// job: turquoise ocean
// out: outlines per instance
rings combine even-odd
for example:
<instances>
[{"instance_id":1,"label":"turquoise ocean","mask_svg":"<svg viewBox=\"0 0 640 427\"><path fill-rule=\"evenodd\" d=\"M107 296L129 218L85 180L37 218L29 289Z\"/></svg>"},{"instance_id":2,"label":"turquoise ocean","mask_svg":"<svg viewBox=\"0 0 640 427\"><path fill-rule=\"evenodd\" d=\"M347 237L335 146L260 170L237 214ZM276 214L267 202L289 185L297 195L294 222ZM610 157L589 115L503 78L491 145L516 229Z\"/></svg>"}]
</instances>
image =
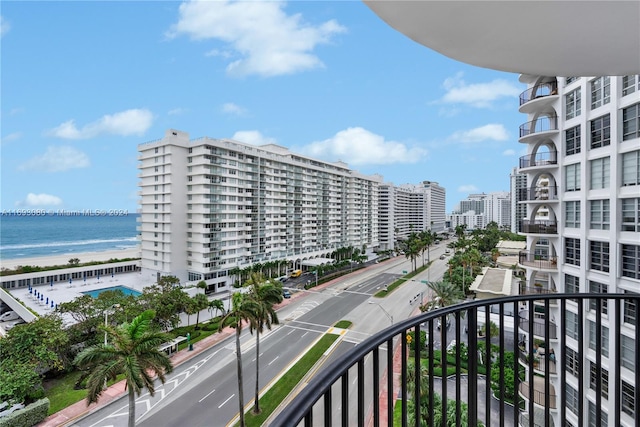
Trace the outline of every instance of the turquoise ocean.
<instances>
[{"instance_id":1,"label":"turquoise ocean","mask_svg":"<svg viewBox=\"0 0 640 427\"><path fill-rule=\"evenodd\" d=\"M6 260L20 258L27 258L67 254L108 251L138 247L136 213L116 216L66 216L54 215L32 216L9 216L1 215L0 220L0 259Z\"/></svg>"}]
</instances>

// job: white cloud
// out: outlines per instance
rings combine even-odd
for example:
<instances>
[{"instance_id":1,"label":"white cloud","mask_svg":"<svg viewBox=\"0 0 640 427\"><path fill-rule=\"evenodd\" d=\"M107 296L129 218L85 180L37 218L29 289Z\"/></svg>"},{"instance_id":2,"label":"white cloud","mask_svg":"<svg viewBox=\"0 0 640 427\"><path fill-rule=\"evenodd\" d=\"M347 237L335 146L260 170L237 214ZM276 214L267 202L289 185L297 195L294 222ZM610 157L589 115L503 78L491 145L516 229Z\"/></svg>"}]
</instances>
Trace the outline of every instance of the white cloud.
<instances>
[{"instance_id":1,"label":"white cloud","mask_svg":"<svg viewBox=\"0 0 640 427\"><path fill-rule=\"evenodd\" d=\"M516 155L516 151L512 149L508 149L502 152L503 156L512 156Z\"/></svg>"},{"instance_id":2,"label":"white cloud","mask_svg":"<svg viewBox=\"0 0 640 427\"><path fill-rule=\"evenodd\" d=\"M206 55L227 58L231 56L238 58L227 65L227 73L235 76L258 75L267 77L290 74L324 66L322 62L312 51L319 45L329 43L333 35L345 32L345 28L333 20L315 26L305 22L300 14L287 15L284 10L285 2L279 1L252 2L220 0L221 1L201 1L185 2L180 5L178 22L171 27L167 34L170 38L185 34L196 40L215 39L226 43L225 49L213 49Z\"/></svg>"},{"instance_id":3,"label":"white cloud","mask_svg":"<svg viewBox=\"0 0 640 427\"><path fill-rule=\"evenodd\" d=\"M180 115L184 114L187 110L183 108L175 108L171 110L166 113L171 116L172 115Z\"/></svg>"},{"instance_id":4,"label":"white cloud","mask_svg":"<svg viewBox=\"0 0 640 427\"><path fill-rule=\"evenodd\" d=\"M64 146L56 147L50 146L43 155L32 158L18 167L18 170L44 172L60 172L77 168L85 168L90 166L90 160L86 154L69 146Z\"/></svg>"},{"instance_id":5,"label":"white cloud","mask_svg":"<svg viewBox=\"0 0 640 427\"><path fill-rule=\"evenodd\" d=\"M2 16L0 14L0 37L2 37L7 33L8 33L11 28L11 26L9 22Z\"/></svg>"},{"instance_id":6,"label":"white cloud","mask_svg":"<svg viewBox=\"0 0 640 427\"><path fill-rule=\"evenodd\" d=\"M459 187L458 188L458 192L465 193L471 193L478 192L478 188L474 185L471 184L467 185L463 185Z\"/></svg>"},{"instance_id":7,"label":"white cloud","mask_svg":"<svg viewBox=\"0 0 640 427\"><path fill-rule=\"evenodd\" d=\"M15 132L13 133L12 133L3 137L2 138L1 142L2 144L17 140L21 138L22 137L22 133L20 132Z\"/></svg>"},{"instance_id":8,"label":"white cloud","mask_svg":"<svg viewBox=\"0 0 640 427\"><path fill-rule=\"evenodd\" d=\"M301 151L309 156L322 158L329 161L335 161L340 160L352 165L377 165L405 163L416 163L428 155L427 150L419 147L409 147L404 143L386 140L383 136L378 135L360 127L353 127L339 132L331 138L321 141L314 142L302 148Z\"/></svg>"},{"instance_id":9,"label":"white cloud","mask_svg":"<svg viewBox=\"0 0 640 427\"><path fill-rule=\"evenodd\" d=\"M245 115L247 111L246 109L234 103L225 103L222 107L222 111L225 113L233 115L240 116Z\"/></svg>"},{"instance_id":10,"label":"white cloud","mask_svg":"<svg viewBox=\"0 0 640 427\"><path fill-rule=\"evenodd\" d=\"M74 120L70 120L49 131L48 134L55 137L66 139L87 139L106 134L117 135L121 136L136 135L140 136L149 129L153 121L153 115L149 110L143 109L131 109L110 115L106 115L99 119L86 125L80 129L77 128Z\"/></svg>"},{"instance_id":11,"label":"white cloud","mask_svg":"<svg viewBox=\"0 0 640 427\"><path fill-rule=\"evenodd\" d=\"M258 131L252 130L254 131L239 131L235 133L232 137L233 140L250 144L255 145L276 144L276 139L264 136Z\"/></svg>"},{"instance_id":12,"label":"white cloud","mask_svg":"<svg viewBox=\"0 0 640 427\"><path fill-rule=\"evenodd\" d=\"M38 207L49 206L58 206L62 204L62 199L56 196L42 193L40 194L29 193L24 200L16 202L16 206Z\"/></svg>"},{"instance_id":13,"label":"white cloud","mask_svg":"<svg viewBox=\"0 0 640 427\"><path fill-rule=\"evenodd\" d=\"M450 140L468 143L474 143L488 140L503 141L509 139L508 134L505 128L502 124L488 124L480 127L468 130L455 132L450 138Z\"/></svg>"},{"instance_id":14,"label":"white cloud","mask_svg":"<svg viewBox=\"0 0 640 427\"><path fill-rule=\"evenodd\" d=\"M467 104L477 108L486 108L491 107L492 103L501 98L516 98L522 91L518 86L504 79L496 79L490 82L484 83L467 84L463 79L463 73L459 73L454 76L444 80L443 86L447 92L437 103L452 104Z\"/></svg>"}]
</instances>

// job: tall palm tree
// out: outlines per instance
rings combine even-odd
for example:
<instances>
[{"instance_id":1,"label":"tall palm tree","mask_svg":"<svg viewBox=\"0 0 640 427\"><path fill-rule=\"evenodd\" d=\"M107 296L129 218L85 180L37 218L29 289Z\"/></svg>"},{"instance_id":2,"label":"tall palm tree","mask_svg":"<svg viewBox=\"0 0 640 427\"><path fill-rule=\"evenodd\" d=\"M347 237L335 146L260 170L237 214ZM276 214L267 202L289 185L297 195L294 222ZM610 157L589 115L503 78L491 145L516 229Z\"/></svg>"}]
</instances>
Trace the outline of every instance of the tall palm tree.
<instances>
[{"instance_id":1,"label":"tall palm tree","mask_svg":"<svg viewBox=\"0 0 640 427\"><path fill-rule=\"evenodd\" d=\"M266 281L263 275L259 273L253 273L247 283L250 287L249 297L256 303L257 312L254 321L249 324L251 333L256 332L256 376L255 389L254 408L253 413L260 414L259 399L259 368L260 342L259 338L265 327L271 330L271 325L279 323L278 317L273 305L281 303L283 299L282 290L281 286L270 281Z\"/></svg>"},{"instance_id":2,"label":"tall palm tree","mask_svg":"<svg viewBox=\"0 0 640 427\"><path fill-rule=\"evenodd\" d=\"M253 323L258 316L259 309L257 303L247 295L240 292L235 292L232 296L232 304L230 309L223 317L219 325L219 333L227 326L235 328L236 354L238 389L238 398L240 421L240 427L245 427L243 382L242 361L240 338L241 333L245 322Z\"/></svg>"},{"instance_id":3,"label":"tall palm tree","mask_svg":"<svg viewBox=\"0 0 640 427\"><path fill-rule=\"evenodd\" d=\"M208 305L209 311L217 310L216 311L216 313L220 312L220 313L224 314L224 304L222 300L218 299L213 299L215 300L210 301Z\"/></svg>"},{"instance_id":4,"label":"tall palm tree","mask_svg":"<svg viewBox=\"0 0 640 427\"><path fill-rule=\"evenodd\" d=\"M92 370L87 383L87 404L96 402L104 390L105 378L115 379L117 375L124 374L128 393L129 412L128 423L129 427L135 426L135 394L140 395L144 387L152 397L155 393L154 380L156 374L164 385L165 379L165 374L172 372L173 367L169 358L164 352L158 350L158 346L167 341L167 336L160 332L150 330L151 321L156 316L154 310L148 310L133 319L132 323L124 323L116 328L109 326L104 328L107 334L109 344L100 344L87 348L77 355L74 363L82 369L88 368Z\"/></svg>"},{"instance_id":5,"label":"tall palm tree","mask_svg":"<svg viewBox=\"0 0 640 427\"><path fill-rule=\"evenodd\" d=\"M433 296L428 304L432 307L446 307L455 304L464 298L464 294L460 288L455 284L450 282L437 281L435 282L428 282L427 285L433 292Z\"/></svg>"}]
</instances>

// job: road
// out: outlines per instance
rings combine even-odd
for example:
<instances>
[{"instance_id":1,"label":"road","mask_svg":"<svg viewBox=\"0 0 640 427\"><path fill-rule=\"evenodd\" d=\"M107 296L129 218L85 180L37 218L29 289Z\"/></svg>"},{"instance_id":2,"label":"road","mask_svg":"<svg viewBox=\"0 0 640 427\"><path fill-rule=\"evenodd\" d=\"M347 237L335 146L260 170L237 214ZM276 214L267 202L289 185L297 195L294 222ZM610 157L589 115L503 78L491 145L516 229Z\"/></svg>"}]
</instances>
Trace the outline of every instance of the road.
<instances>
[{"instance_id":1,"label":"road","mask_svg":"<svg viewBox=\"0 0 640 427\"><path fill-rule=\"evenodd\" d=\"M329 363L336 356L391 324L391 319L406 319L418 305L417 296L427 297L427 286L422 282L428 275L437 280L446 269L446 261L437 258L444 250L444 244L438 249L431 249L431 259L435 261L430 269L397 289L385 299L372 299L372 295L391 283L410 268L408 260L392 261L373 266L354 277L348 278L320 291L308 290L303 298L298 297L278 312L281 324L260 337L260 379L263 388L283 374L315 341L339 320L349 320L354 324L343 336L336 350L324 363ZM224 426L236 417L238 412L237 381L234 338L232 337L205 351L170 374L165 385L158 385L153 399L146 393L136 399L136 421L139 426L162 426L187 425L191 427L204 426ZM121 398L77 422L73 426L86 427L126 426L128 407L126 398ZM245 330L241 337L245 404L250 404L255 391L255 338Z\"/></svg>"}]
</instances>

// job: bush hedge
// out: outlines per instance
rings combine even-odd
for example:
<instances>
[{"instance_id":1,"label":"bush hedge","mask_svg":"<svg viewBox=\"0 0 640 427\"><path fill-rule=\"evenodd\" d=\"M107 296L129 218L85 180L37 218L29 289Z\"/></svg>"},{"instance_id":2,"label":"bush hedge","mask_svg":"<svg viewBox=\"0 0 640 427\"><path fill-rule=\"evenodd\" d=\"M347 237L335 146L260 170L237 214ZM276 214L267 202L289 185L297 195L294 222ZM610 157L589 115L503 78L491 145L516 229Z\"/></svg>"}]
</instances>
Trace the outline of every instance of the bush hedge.
<instances>
[{"instance_id":1,"label":"bush hedge","mask_svg":"<svg viewBox=\"0 0 640 427\"><path fill-rule=\"evenodd\" d=\"M44 398L28 405L24 408L16 411L9 415L0 419L0 427L31 427L36 425L43 421L47 416L50 403L48 398Z\"/></svg>"}]
</instances>

